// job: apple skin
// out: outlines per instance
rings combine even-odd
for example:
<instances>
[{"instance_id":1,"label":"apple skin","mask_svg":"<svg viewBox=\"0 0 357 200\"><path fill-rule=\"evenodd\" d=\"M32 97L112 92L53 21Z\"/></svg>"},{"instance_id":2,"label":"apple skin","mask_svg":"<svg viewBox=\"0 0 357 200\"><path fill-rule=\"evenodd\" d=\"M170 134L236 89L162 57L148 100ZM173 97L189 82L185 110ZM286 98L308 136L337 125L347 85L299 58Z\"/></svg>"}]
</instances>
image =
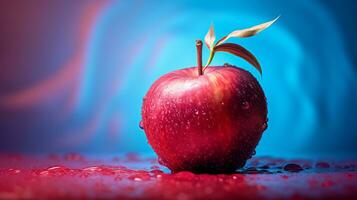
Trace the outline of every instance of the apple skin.
<instances>
[{"instance_id":1,"label":"apple skin","mask_svg":"<svg viewBox=\"0 0 357 200\"><path fill-rule=\"evenodd\" d=\"M244 166L246 162L255 153L255 148L267 126L267 105L264 93L257 80L247 71L237 67L226 64L223 66L207 67L203 75L198 76L197 67L183 69L171 72L159 78L151 87L144 98L142 108L142 125L149 143L157 154L160 162L173 172L184 171L190 171L196 173L230 173Z\"/></svg>"}]
</instances>

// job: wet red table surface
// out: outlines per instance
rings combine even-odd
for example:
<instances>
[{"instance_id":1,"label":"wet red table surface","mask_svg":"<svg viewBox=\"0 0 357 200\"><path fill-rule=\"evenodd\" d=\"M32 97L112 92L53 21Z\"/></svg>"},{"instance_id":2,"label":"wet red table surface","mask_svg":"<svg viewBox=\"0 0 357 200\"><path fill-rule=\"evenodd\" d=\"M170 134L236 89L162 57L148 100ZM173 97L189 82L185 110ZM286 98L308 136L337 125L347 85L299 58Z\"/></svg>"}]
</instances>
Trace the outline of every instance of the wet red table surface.
<instances>
[{"instance_id":1,"label":"wet red table surface","mask_svg":"<svg viewBox=\"0 0 357 200\"><path fill-rule=\"evenodd\" d=\"M84 157L78 154L68 154L64 155L33 156L19 155L0 155L0 199L100 199L105 198L128 199L175 199L179 200L202 199L321 199L357 199L357 161L329 162L306 160L287 160L265 157L260 157L249 160L245 168L239 170L234 174L210 175L206 174L196 175L189 172L183 172L172 174L166 169L159 165L155 158L143 158L133 154L115 157Z\"/></svg>"}]
</instances>

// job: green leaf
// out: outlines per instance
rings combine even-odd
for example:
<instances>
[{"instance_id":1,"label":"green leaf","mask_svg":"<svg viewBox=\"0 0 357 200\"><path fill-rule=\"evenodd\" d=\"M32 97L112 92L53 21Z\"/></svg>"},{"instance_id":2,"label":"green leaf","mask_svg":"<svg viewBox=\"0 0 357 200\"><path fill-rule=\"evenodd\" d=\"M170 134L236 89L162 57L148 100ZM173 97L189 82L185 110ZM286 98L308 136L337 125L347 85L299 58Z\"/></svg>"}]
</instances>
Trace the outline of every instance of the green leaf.
<instances>
[{"instance_id":1,"label":"green leaf","mask_svg":"<svg viewBox=\"0 0 357 200\"><path fill-rule=\"evenodd\" d=\"M209 56L208 60L203 70L210 64L213 59L215 52L214 50L211 50Z\"/></svg>"}]
</instances>

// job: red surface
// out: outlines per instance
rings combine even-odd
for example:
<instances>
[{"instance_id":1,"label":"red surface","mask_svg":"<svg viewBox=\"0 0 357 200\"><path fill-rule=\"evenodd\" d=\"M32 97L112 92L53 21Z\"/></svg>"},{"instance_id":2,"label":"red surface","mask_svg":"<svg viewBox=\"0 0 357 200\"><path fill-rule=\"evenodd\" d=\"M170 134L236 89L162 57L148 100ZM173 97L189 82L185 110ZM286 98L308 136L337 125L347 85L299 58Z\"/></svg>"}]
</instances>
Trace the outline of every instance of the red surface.
<instances>
[{"instance_id":1,"label":"red surface","mask_svg":"<svg viewBox=\"0 0 357 200\"><path fill-rule=\"evenodd\" d=\"M254 199L259 198L284 199L288 198L299 199L334 199L338 198L349 199L357 199L357 161L341 162L327 162L303 160L286 160L263 157L250 159L245 168L240 170L233 174L223 175L209 175L205 174L197 175L187 172L182 172L175 174L171 174L165 169L158 165L155 159L147 158L140 158L133 154L125 156L109 158L105 157L98 158L86 157L76 154L67 154L63 156L53 155L40 157L17 155L0 155L0 199L17 199L21 198L30 199L60 199L79 198L83 199L92 198L146 199L175 199L179 200L200 199L230 199L247 198Z\"/></svg>"}]
</instances>

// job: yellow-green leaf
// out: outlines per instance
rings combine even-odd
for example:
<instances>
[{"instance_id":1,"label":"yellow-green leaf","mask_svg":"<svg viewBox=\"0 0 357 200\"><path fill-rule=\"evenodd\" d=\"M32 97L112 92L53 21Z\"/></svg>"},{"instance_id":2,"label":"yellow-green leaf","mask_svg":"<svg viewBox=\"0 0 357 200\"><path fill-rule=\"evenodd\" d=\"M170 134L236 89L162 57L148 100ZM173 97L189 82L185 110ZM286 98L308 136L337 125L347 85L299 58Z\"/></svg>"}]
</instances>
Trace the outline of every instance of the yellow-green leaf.
<instances>
[{"instance_id":1,"label":"yellow-green leaf","mask_svg":"<svg viewBox=\"0 0 357 200\"><path fill-rule=\"evenodd\" d=\"M207 45L208 48L212 51L214 47L214 42L216 38L215 36L213 24L210 27L210 28L206 35L204 40L206 45Z\"/></svg>"},{"instance_id":2,"label":"yellow-green leaf","mask_svg":"<svg viewBox=\"0 0 357 200\"><path fill-rule=\"evenodd\" d=\"M278 16L273 20L257 25L249 28L240 30L236 30L225 36L218 41L216 45L217 46L224 43L224 42L230 38L235 37L241 37L239 38L249 37L253 36L267 28L273 24L280 16Z\"/></svg>"},{"instance_id":3,"label":"yellow-green leaf","mask_svg":"<svg viewBox=\"0 0 357 200\"><path fill-rule=\"evenodd\" d=\"M214 50L211 50L209 56L209 57L205 66L203 70L210 64L214 56L215 52Z\"/></svg>"}]
</instances>

